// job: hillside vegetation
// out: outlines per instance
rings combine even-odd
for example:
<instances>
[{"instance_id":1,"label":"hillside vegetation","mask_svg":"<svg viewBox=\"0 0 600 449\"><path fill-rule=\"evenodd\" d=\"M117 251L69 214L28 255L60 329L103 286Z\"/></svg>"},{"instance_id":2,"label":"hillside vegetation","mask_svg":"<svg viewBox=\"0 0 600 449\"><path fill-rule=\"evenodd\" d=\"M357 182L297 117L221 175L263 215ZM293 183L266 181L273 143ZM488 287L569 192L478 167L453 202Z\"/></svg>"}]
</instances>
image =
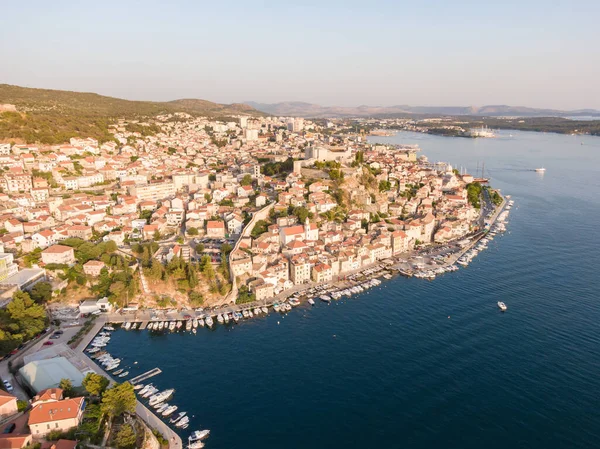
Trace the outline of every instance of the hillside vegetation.
<instances>
[{"instance_id":1,"label":"hillside vegetation","mask_svg":"<svg viewBox=\"0 0 600 449\"><path fill-rule=\"evenodd\" d=\"M189 99L166 102L133 101L99 95L100 94L55 90L27 88L0 83L0 104L11 104L16 106L17 112L0 112L0 141L22 141L28 143L57 144L66 142L72 137L93 137L102 142L113 139L107 127L118 118L130 119L155 116L163 113L183 112L211 117L222 117L241 114L258 115L263 114L248 106L237 104L225 105L202 100Z\"/></svg>"}]
</instances>

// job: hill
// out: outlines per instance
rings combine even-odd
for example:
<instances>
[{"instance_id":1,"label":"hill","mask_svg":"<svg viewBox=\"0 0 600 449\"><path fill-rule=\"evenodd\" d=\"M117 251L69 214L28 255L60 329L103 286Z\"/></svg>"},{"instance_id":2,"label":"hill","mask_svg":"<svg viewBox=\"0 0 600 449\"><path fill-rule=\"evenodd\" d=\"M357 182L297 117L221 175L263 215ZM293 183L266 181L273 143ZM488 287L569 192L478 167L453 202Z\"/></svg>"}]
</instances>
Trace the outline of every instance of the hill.
<instances>
[{"instance_id":1,"label":"hill","mask_svg":"<svg viewBox=\"0 0 600 449\"><path fill-rule=\"evenodd\" d=\"M112 136L108 131L109 124L120 118L130 119L148 117L166 113L181 112L212 117L223 117L242 114L253 115L264 115L249 106L237 104L228 105L215 103L204 100L188 99L165 102L133 101L105 96L94 93L28 88L4 84L0 84L0 105L7 104L16 106L16 112L10 111L0 112L0 141L16 140L31 143L53 144L64 143L72 137L93 137L101 141L111 140Z\"/></svg>"},{"instance_id":2,"label":"hill","mask_svg":"<svg viewBox=\"0 0 600 449\"><path fill-rule=\"evenodd\" d=\"M478 107L473 106L437 107L401 105L389 106L370 106L364 105L353 107L324 106L302 102L283 102L271 104L248 101L246 104L266 113L281 116L296 116L317 118L322 117L397 117L421 115L476 116L488 116L492 117L507 116L537 117L560 116L600 116L600 111L591 109L568 111L530 108L517 106L497 105L489 105Z\"/></svg>"}]
</instances>

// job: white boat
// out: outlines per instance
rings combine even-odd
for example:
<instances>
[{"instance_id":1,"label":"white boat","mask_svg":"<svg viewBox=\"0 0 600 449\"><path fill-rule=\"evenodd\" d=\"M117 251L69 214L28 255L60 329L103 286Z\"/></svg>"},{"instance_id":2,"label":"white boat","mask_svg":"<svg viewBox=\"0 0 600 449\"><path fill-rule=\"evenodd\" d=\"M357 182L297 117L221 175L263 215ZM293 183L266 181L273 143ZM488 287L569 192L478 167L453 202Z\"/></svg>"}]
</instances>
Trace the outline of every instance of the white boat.
<instances>
[{"instance_id":1,"label":"white boat","mask_svg":"<svg viewBox=\"0 0 600 449\"><path fill-rule=\"evenodd\" d=\"M197 333L197 329L196 328L192 328L192 333L195 334Z\"/></svg>"},{"instance_id":2,"label":"white boat","mask_svg":"<svg viewBox=\"0 0 600 449\"><path fill-rule=\"evenodd\" d=\"M543 167L539 168L536 168L535 171L539 173L543 173L547 170Z\"/></svg>"},{"instance_id":3,"label":"white boat","mask_svg":"<svg viewBox=\"0 0 600 449\"><path fill-rule=\"evenodd\" d=\"M320 299L325 302L329 303L331 300L331 298L330 297L326 295L322 295L321 297L320 295Z\"/></svg>"},{"instance_id":4,"label":"white boat","mask_svg":"<svg viewBox=\"0 0 600 449\"><path fill-rule=\"evenodd\" d=\"M185 416L179 420L180 421L176 423L175 426L181 428L186 428L183 426L187 426L189 423L189 417L187 416Z\"/></svg>"},{"instance_id":5,"label":"white boat","mask_svg":"<svg viewBox=\"0 0 600 449\"><path fill-rule=\"evenodd\" d=\"M174 405L167 407L162 413L162 415L166 417L170 415L177 410L178 407L175 405Z\"/></svg>"},{"instance_id":6,"label":"white boat","mask_svg":"<svg viewBox=\"0 0 600 449\"><path fill-rule=\"evenodd\" d=\"M229 315L228 313L223 313L223 317L224 321L226 324L229 323L230 320Z\"/></svg>"},{"instance_id":7,"label":"white boat","mask_svg":"<svg viewBox=\"0 0 600 449\"><path fill-rule=\"evenodd\" d=\"M168 403L164 402L156 405L156 412L159 414L161 414L171 406Z\"/></svg>"},{"instance_id":8,"label":"white boat","mask_svg":"<svg viewBox=\"0 0 600 449\"><path fill-rule=\"evenodd\" d=\"M193 431L189 438L190 441L196 441L201 440L208 437L210 433L210 430L204 430L200 431Z\"/></svg>"},{"instance_id":9,"label":"white boat","mask_svg":"<svg viewBox=\"0 0 600 449\"><path fill-rule=\"evenodd\" d=\"M134 390L140 390L145 386L142 384L137 384L133 386Z\"/></svg>"},{"instance_id":10,"label":"white boat","mask_svg":"<svg viewBox=\"0 0 600 449\"><path fill-rule=\"evenodd\" d=\"M192 324L191 320L187 320L186 323L186 331L188 331L189 332L192 328Z\"/></svg>"},{"instance_id":11,"label":"white boat","mask_svg":"<svg viewBox=\"0 0 600 449\"><path fill-rule=\"evenodd\" d=\"M264 306L263 307L262 305L261 310L264 314L268 314L268 307Z\"/></svg>"},{"instance_id":12,"label":"white boat","mask_svg":"<svg viewBox=\"0 0 600 449\"><path fill-rule=\"evenodd\" d=\"M169 323L169 329L171 332L175 330L176 324L176 323L177 322L173 321Z\"/></svg>"},{"instance_id":13,"label":"white boat","mask_svg":"<svg viewBox=\"0 0 600 449\"><path fill-rule=\"evenodd\" d=\"M131 323L129 322L125 322L123 326L123 327L125 330L129 330L130 326L131 328Z\"/></svg>"},{"instance_id":14,"label":"white boat","mask_svg":"<svg viewBox=\"0 0 600 449\"><path fill-rule=\"evenodd\" d=\"M129 373L129 371L126 371L120 374L119 375L118 377L122 378L127 376Z\"/></svg>"},{"instance_id":15,"label":"white boat","mask_svg":"<svg viewBox=\"0 0 600 449\"><path fill-rule=\"evenodd\" d=\"M315 305L315 301L311 298L308 299L309 304L313 306Z\"/></svg>"},{"instance_id":16,"label":"white boat","mask_svg":"<svg viewBox=\"0 0 600 449\"><path fill-rule=\"evenodd\" d=\"M152 406L166 400L171 397L175 390L173 389L168 389L156 394L150 398L149 403Z\"/></svg>"},{"instance_id":17,"label":"white boat","mask_svg":"<svg viewBox=\"0 0 600 449\"><path fill-rule=\"evenodd\" d=\"M222 315L220 314L218 314L217 317L217 321L221 324L225 323L224 322L224 319Z\"/></svg>"},{"instance_id":18,"label":"white boat","mask_svg":"<svg viewBox=\"0 0 600 449\"><path fill-rule=\"evenodd\" d=\"M196 318L195 317L192 321L192 325L194 329L198 327L198 319Z\"/></svg>"},{"instance_id":19,"label":"white boat","mask_svg":"<svg viewBox=\"0 0 600 449\"><path fill-rule=\"evenodd\" d=\"M204 447L204 443L203 442L198 440L199 441L193 441L195 442L190 441L187 447L187 449L201 449Z\"/></svg>"},{"instance_id":20,"label":"white boat","mask_svg":"<svg viewBox=\"0 0 600 449\"><path fill-rule=\"evenodd\" d=\"M207 316L205 320L206 324L208 327L212 327L214 323L213 319L209 316Z\"/></svg>"},{"instance_id":21,"label":"white boat","mask_svg":"<svg viewBox=\"0 0 600 449\"><path fill-rule=\"evenodd\" d=\"M498 304L498 306L503 312L507 310L507 307L504 302L499 301L497 304Z\"/></svg>"},{"instance_id":22,"label":"white boat","mask_svg":"<svg viewBox=\"0 0 600 449\"><path fill-rule=\"evenodd\" d=\"M177 329L179 330L183 325L181 321L177 321L176 326Z\"/></svg>"},{"instance_id":23,"label":"white boat","mask_svg":"<svg viewBox=\"0 0 600 449\"><path fill-rule=\"evenodd\" d=\"M121 374L124 370L122 369L120 369L116 371L112 374L114 375L118 375Z\"/></svg>"},{"instance_id":24,"label":"white boat","mask_svg":"<svg viewBox=\"0 0 600 449\"><path fill-rule=\"evenodd\" d=\"M180 412L178 415L170 419L170 423L174 424L175 423L179 421L181 419L186 415L186 412Z\"/></svg>"}]
</instances>

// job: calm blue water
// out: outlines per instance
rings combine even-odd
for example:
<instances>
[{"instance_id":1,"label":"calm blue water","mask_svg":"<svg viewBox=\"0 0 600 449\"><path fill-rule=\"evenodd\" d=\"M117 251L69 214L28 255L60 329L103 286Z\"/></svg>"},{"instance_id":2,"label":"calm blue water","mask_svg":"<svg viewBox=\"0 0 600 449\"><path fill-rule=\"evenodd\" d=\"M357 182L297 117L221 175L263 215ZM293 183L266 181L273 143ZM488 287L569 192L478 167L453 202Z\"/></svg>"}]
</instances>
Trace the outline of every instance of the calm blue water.
<instances>
[{"instance_id":1,"label":"calm blue water","mask_svg":"<svg viewBox=\"0 0 600 449\"><path fill-rule=\"evenodd\" d=\"M333 303L296 309L283 318L277 314L210 331L201 328L196 336L189 334L153 335L146 331L116 331L108 351L134 364L133 375L158 366L165 372L152 380L159 386L177 388L173 403L195 415L189 430L210 428L207 449L394 448L596 448L600 440L600 415L596 401L600 395L600 309L599 304L600 138L513 132L495 140L456 139L406 133L377 141L419 144L430 160L447 160L475 171L477 161L485 161L486 176L515 200L507 233L495 240L469 267L430 281L397 278L368 293ZM504 315L496 307L498 299L509 305ZM541 166L548 168L543 176L529 170Z\"/></svg>"}]
</instances>

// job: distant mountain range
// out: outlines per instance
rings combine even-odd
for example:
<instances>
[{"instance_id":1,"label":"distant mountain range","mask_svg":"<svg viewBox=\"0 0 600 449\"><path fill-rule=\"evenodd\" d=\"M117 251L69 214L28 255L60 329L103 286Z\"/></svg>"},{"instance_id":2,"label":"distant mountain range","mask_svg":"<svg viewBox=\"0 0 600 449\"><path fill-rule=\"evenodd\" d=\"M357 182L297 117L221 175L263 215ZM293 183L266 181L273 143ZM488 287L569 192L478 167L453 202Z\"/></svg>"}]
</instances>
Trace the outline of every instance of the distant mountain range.
<instances>
[{"instance_id":1,"label":"distant mountain range","mask_svg":"<svg viewBox=\"0 0 600 449\"><path fill-rule=\"evenodd\" d=\"M477 116L520 116L527 117L560 116L600 116L600 110L587 109L568 111L549 109L543 109L502 105L489 105L478 107L471 106L467 107L435 107L400 105L384 107L363 105L355 107L348 107L324 106L303 102L283 102L271 104L246 101L245 104L265 113L278 116L293 116L318 118L341 117L396 117L420 115Z\"/></svg>"}]
</instances>

